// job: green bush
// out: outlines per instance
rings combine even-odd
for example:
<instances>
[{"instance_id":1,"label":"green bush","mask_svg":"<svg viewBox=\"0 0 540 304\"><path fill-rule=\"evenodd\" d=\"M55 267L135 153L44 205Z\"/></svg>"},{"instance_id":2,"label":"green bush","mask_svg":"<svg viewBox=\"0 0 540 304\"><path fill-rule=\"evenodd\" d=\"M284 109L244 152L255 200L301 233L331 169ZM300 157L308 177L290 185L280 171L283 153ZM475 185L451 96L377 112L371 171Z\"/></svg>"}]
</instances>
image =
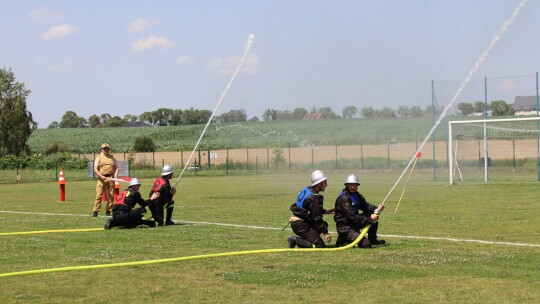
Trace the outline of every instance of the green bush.
<instances>
[{"instance_id":1,"label":"green bush","mask_svg":"<svg viewBox=\"0 0 540 304\"><path fill-rule=\"evenodd\" d=\"M156 147L151 137L144 135L140 135L135 138L133 150L137 152L154 152L156 151Z\"/></svg>"},{"instance_id":2,"label":"green bush","mask_svg":"<svg viewBox=\"0 0 540 304\"><path fill-rule=\"evenodd\" d=\"M69 147L64 143L60 141L55 141L51 143L51 145L46 148L44 152L45 155L51 155L62 152L66 152L69 151Z\"/></svg>"}]
</instances>

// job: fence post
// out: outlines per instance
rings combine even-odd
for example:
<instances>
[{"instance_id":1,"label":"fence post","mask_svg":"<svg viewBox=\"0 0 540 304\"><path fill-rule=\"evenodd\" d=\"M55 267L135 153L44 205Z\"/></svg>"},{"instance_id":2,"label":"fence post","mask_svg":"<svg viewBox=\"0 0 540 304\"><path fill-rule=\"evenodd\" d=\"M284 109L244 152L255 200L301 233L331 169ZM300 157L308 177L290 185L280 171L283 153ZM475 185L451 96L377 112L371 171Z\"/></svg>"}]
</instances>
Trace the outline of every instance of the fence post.
<instances>
[{"instance_id":1,"label":"fence post","mask_svg":"<svg viewBox=\"0 0 540 304\"><path fill-rule=\"evenodd\" d=\"M387 164L389 170L390 168L390 143L388 143L387 146Z\"/></svg>"},{"instance_id":2,"label":"fence post","mask_svg":"<svg viewBox=\"0 0 540 304\"><path fill-rule=\"evenodd\" d=\"M208 170L211 170L211 162L210 153L210 149L209 147L207 152L208 154Z\"/></svg>"},{"instance_id":3,"label":"fence post","mask_svg":"<svg viewBox=\"0 0 540 304\"><path fill-rule=\"evenodd\" d=\"M312 146L311 151L311 162L312 172L314 169L314 149Z\"/></svg>"},{"instance_id":4,"label":"fence post","mask_svg":"<svg viewBox=\"0 0 540 304\"><path fill-rule=\"evenodd\" d=\"M338 146L336 143L335 148L335 168L337 171L338 167Z\"/></svg>"},{"instance_id":5,"label":"fence post","mask_svg":"<svg viewBox=\"0 0 540 304\"><path fill-rule=\"evenodd\" d=\"M291 170L291 149L290 144L288 148L289 156L289 170Z\"/></svg>"},{"instance_id":6,"label":"fence post","mask_svg":"<svg viewBox=\"0 0 540 304\"><path fill-rule=\"evenodd\" d=\"M93 168L94 168L95 162L95 158L92 162L92 177L94 180L95 176L95 172Z\"/></svg>"},{"instance_id":7,"label":"fence post","mask_svg":"<svg viewBox=\"0 0 540 304\"><path fill-rule=\"evenodd\" d=\"M183 151L180 151L181 157L181 167L184 168L184 162L183 155Z\"/></svg>"},{"instance_id":8,"label":"fence post","mask_svg":"<svg viewBox=\"0 0 540 304\"><path fill-rule=\"evenodd\" d=\"M362 170L364 168L363 159L363 146L364 145L360 144L360 151L361 153L360 164Z\"/></svg>"},{"instance_id":9,"label":"fence post","mask_svg":"<svg viewBox=\"0 0 540 304\"><path fill-rule=\"evenodd\" d=\"M247 148L246 151L246 171L249 170L249 148Z\"/></svg>"},{"instance_id":10,"label":"fence post","mask_svg":"<svg viewBox=\"0 0 540 304\"><path fill-rule=\"evenodd\" d=\"M512 139L513 147L513 168L515 171L516 165L515 149L515 139Z\"/></svg>"},{"instance_id":11,"label":"fence post","mask_svg":"<svg viewBox=\"0 0 540 304\"><path fill-rule=\"evenodd\" d=\"M446 155L446 160L447 160L446 164L448 164L450 161L449 151L450 147L449 146L448 147L449 143L448 141L445 141L445 145L446 147L445 151Z\"/></svg>"},{"instance_id":12,"label":"fence post","mask_svg":"<svg viewBox=\"0 0 540 304\"><path fill-rule=\"evenodd\" d=\"M155 152L152 152L152 169L155 170ZM162 160L162 164L164 162L163 158Z\"/></svg>"},{"instance_id":13,"label":"fence post","mask_svg":"<svg viewBox=\"0 0 540 304\"><path fill-rule=\"evenodd\" d=\"M256 174L258 174L258 156L256 156Z\"/></svg>"},{"instance_id":14,"label":"fence post","mask_svg":"<svg viewBox=\"0 0 540 304\"><path fill-rule=\"evenodd\" d=\"M269 148L267 148L267 169L269 173L270 171L270 167L269 152Z\"/></svg>"},{"instance_id":15,"label":"fence post","mask_svg":"<svg viewBox=\"0 0 540 304\"><path fill-rule=\"evenodd\" d=\"M415 153L418 152L418 141L415 141ZM417 159L419 163L421 162L421 158L419 158Z\"/></svg>"},{"instance_id":16,"label":"fence post","mask_svg":"<svg viewBox=\"0 0 540 304\"><path fill-rule=\"evenodd\" d=\"M198 150L198 156L199 162L199 166L202 170L201 155L201 149L199 145ZM197 162L197 158L195 161Z\"/></svg>"},{"instance_id":17,"label":"fence post","mask_svg":"<svg viewBox=\"0 0 540 304\"><path fill-rule=\"evenodd\" d=\"M479 140L478 142L478 157L479 171L481 168L481 144Z\"/></svg>"},{"instance_id":18,"label":"fence post","mask_svg":"<svg viewBox=\"0 0 540 304\"><path fill-rule=\"evenodd\" d=\"M226 159L226 173L228 176L229 172L229 148L227 148L226 151L227 154Z\"/></svg>"},{"instance_id":19,"label":"fence post","mask_svg":"<svg viewBox=\"0 0 540 304\"><path fill-rule=\"evenodd\" d=\"M275 150L274 151L275 156L276 168L276 172L279 172L279 162L277 149Z\"/></svg>"}]
</instances>

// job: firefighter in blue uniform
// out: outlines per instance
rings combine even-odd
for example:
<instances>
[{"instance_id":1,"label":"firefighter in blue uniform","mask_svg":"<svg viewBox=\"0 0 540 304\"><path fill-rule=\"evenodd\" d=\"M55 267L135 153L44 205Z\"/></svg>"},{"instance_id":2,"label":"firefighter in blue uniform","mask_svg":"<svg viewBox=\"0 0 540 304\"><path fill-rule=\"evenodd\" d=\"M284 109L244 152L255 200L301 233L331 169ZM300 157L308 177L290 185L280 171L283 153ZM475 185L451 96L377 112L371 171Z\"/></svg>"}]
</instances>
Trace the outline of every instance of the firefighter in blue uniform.
<instances>
[{"instance_id":1,"label":"firefighter in blue uniform","mask_svg":"<svg viewBox=\"0 0 540 304\"><path fill-rule=\"evenodd\" d=\"M292 230L298 236L290 236L288 239L288 247L293 249L296 245L301 248L323 248L327 245L319 235L324 234L326 242L331 242L332 238L328 231L328 223L323 220L323 214L330 214L334 210L325 210L323 207L324 197L318 193L324 191L327 186L327 176L322 171L316 170L311 175L311 186L308 186L301 190L297 198L296 202L289 207L293 214L290 220Z\"/></svg>"},{"instance_id":2,"label":"firefighter in blue uniform","mask_svg":"<svg viewBox=\"0 0 540 304\"><path fill-rule=\"evenodd\" d=\"M346 186L338 196L335 203L335 210L334 219L336 223L336 227L338 232L338 237L336 241L336 247L343 246L352 242L357 239L360 234L360 230L370 224L371 226L368 232L368 237L361 240L357 246L361 248L369 248L373 245L380 245L385 244L385 240L378 240L377 236L379 213L384 209L384 205L376 206L368 203L366 200L357 190L360 183L358 178L353 173L346 178L344 185Z\"/></svg>"},{"instance_id":3,"label":"firefighter in blue uniform","mask_svg":"<svg viewBox=\"0 0 540 304\"><path fill-rule=\"evenodd\" d=\"M174 170L170 165L165 165L162 169L161 176L155 180L149 195L153 195L153 193L159 193L159 197L149 205L149 209L150 209L155 220L159 226L168 225L176 225L172 220L172 216L174 209L174 204L173 197L176 193L176 189L171 187L170 183L170 179L172 178ZM164 223L165 212L164 208L167 210L165 222Z\"/></svg>"},{"instance_id":4,"label":"firefighter in blue uniform","mask_svg":"<svg viewBox=\"0 0 540 304\"><path fill-rule=\"evenodd\" d=\"M155 222L143 220L142 217L146 210L145 207L159 197L159 193L156 193L151 196L149 200L143 200L139 191L141 184L138 178L132 178L127 189L115 197L112 213L113 212L112 218L108 218L104 228L109 229L116 226L123 226L126 228L133 228L143 224L151 227L155 227ZM140 208L135 208L136 203L140 205Z\"/></svg>"}]
</instances>

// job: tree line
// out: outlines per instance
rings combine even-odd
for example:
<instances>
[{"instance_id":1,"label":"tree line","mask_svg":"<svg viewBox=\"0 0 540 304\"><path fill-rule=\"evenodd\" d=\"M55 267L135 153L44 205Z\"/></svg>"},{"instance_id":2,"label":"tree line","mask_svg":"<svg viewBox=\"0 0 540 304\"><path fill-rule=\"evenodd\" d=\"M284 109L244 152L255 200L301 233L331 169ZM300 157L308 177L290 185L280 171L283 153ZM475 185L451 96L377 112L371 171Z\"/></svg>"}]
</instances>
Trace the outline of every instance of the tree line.
<instances>
[{"instance_id":1,"label":"tree line","mask_svg":"<svg viewBox=\"0 0 540 304\"><path fill-rule=\"evenodd\" d=\"M160 108L154 111L145 112L139 115L127 114L122 118L118 116L112 116L108 113L94 114L86 118L78 115L73 111L66 111L59 122L53 121L47 128L86 128L109 127L122 127L131 124L141 123L152 126L173 126L197 124L204 124L210 119L212 112L208 110L200 110L191 108L186 110L178 109ZM318 113L322 119L350 119L360 116L364 118L418 117L433 115L433 106L427 106L424 110L419 106L400 106L396 109L385 107L381 109L375 109L368 106L364 107L359 111L357 107L353 106L347 106L343 108L341 116L337 114L330 107L312 108L309 112L306 108L299 107L292 110L281 110L270 108L265 110L262 116L262 121L280 121L301 120L306 118L306 115ZM215 117L216 121L224 123L254 121L261 121L256 115L249 119L244 109L235 109Z\"/></svg>"},{"instance_id":2,"label":"tree line","mask_svg":"<svg viewBox=\"0 0 540 304\"><path fill-rule=\"evenodd\" d=\"M503 100L494 100L487 104L487 110L491 112L491 116L515 115L515 112L512 106L508 104ZM466 116L470 115L474 113L484 113L485 111L486 103L483 101L477 101L473 103L463 102L458 104L457 107L461 115Z\"/></svg>"},{"instance_id":3,"label":"tree line","mask_svg":"<svg viewBox=\"0 0 540 304\"><path fill-rule=\"evenodd\" d=\"M122 118L118 116L112 116L108 113L104 113L99 115L94 114L88 117L88 119L78 115L73 111L67 111L62 117L60 122L54 121L47 128L86 128L109 127L124 127L126 124L140 122L152 126L174 126L206 123L211 116L212 112L207 110L199 110L191 108L186 110L176 109L160 108L154 111L145 112L139 115L127 114Z\"/></svg>"},{"instance_id":4,"label":"tree line","mask_svg":"<svg viewBox=\"0 0 540 304\"><path fill-rule=\"evenodd\" d=\"M86 119L72 111L65 112L60 121L53 121L47 128L85 128L108 127L121 127L131 123L142 123L152 126L173 126L197 124L204 124L210 119L212 112L208 110L188 109L183 110L179 109L160 108L154 111L145 112L139 115L127 114L122 118L105 113L98 115L94 114ZM359 109L353 105L342 108L342 115L336 114L331 107L314 108L310 110L300 107L290 110L266 109L262 115L262 121L285 121L305 119L308 114L319 113L321 119L350 119L359 117L366 118L420 117L434 115L434 109L432 105L428 105L423 109L419 106L409 106L401 105L396 108L386 107L375 109L369 105ZM215 120L223 123L253 121L260 121L256 115L249 119L244 109L235 109L215 117ZM484 113L485 102L481 101L473 103L463 102L458 104L456 114L466 116L476 113ZM488 103L488 109L493 116L510 115L514 114L513 108L503 100L496 100Z\"/></svg>"}]
</instances>

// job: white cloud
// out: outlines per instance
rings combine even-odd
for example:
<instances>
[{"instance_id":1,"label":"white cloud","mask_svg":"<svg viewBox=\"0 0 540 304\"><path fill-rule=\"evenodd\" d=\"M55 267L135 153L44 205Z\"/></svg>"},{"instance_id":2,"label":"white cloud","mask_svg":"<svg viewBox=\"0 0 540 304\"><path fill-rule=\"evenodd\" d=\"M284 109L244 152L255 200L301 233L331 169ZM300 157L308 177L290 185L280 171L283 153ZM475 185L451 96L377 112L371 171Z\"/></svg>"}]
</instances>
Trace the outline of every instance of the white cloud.
<instances>
[{"instance_id":1,"label":"white cloud","mask_svg":"<svg viewBox=\"0 0 540 304\"><path fill-rule=\"evenodd\" d=\"M220 76L230 76L233 74L241 60L241 56L231 56L226 59L219 58L215 58L208 61L206 65L206 69L210 71L214 74ZM246 59L239 73L256 74L260 73L259 61L259 57L254 54L249 54Z\"/></svg>"},{"instance_id":2,"label":"white cloud","mask_svg":"<svg viewBox=\"0 0 540 304\"><path fill-rule=\"evenodd\" d=\"M64 13L56 11L48 7L46 7L33 11L28 14L28 18L41 23L51 23L56 22L63 18L64 17Z\"/></svg>"},{"instance_id":3,"label":"white cloud","mask_svg":"<svg viewBox=\"0 0 540 304\"><path fill-rule=\"evenodd\" d=\"M73 66L75 62L73 59L64 59L59 65L53 66L49 66L49 70L59 72L65 72L70 71Z\"/></svg>"},{"instance_id":4,"label":"white cloud","mask_svg":"<svg viewBox=\"0 0 540 304\"><path fill-rule=\"evenodd\" d=\"M166 38L162 37L150 36L152 37L150 37L146 39L139 39L136 41L132 43L132 52L140 52L145 51L153 47L157 46L162 48L166 50L175 46L175 43L171 41Z\"/></svg>"},{"instance_id":5,"label":"white cloud","mask_svg":"<svg viewBox=\"0 0 540 304\"><path fill-rule=\"evenodd\" d=\"M187 55L180 55L180 56L176 58L175 63L176 64L180 65L186 63L190 62L194 59L193 58Z\"/></svg>"},{"instance_id":6,"label":"white cloud","mask_svg":"<svg viewBox=\"0 0 540 304\"><path fill-rule=\"evenodd\" d=\"M132 22L128 25L127 30L130 33L135 33L150 29L150 28L154 27L156 23L151 23L145 19L141 18L139 18Z\"/></svg>"},{"instance_id":7,"label":"white cloud","mask_svg":"<svg viewBox=\"0 0 540 304\"><path fill-rule=\"evenodd\" d=\"M45 32L40 35L40 39L44 41L60 40L65 38L70 35L78 32L78 28L67 24L63 24L55 26L54 26L49 29L49 30Z\"/></svg>"}]
</instances>

